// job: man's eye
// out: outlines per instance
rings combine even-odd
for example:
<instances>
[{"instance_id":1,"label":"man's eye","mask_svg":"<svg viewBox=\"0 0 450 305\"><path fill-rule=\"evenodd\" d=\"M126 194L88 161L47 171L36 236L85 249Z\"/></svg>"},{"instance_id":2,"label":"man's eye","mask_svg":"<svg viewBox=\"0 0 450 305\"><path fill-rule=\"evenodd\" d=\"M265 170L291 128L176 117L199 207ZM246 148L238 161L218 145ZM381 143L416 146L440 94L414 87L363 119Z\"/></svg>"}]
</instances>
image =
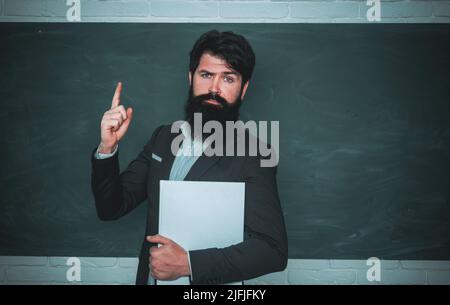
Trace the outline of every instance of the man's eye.
<instances>
[{"instance_id":1,"label":"man's eye","mask_svg":"<svg viewBox=\"0 0 450 305\"><path fill-rule=\"evenodd\" d=\"M212 75L209 73L202 73L199 75L203 78L208 78Z\"/></svg>"},{"instance_id":2,"label":"man's eye","mask_svg":"<svg viewBox=\"0 0 450 305\"><path fill-rule=\"evenodd\" d=\"M229 83L233 83L234 81L235 80L231 77L225 77L224 80Z\"/></svg>"}]
</instances>

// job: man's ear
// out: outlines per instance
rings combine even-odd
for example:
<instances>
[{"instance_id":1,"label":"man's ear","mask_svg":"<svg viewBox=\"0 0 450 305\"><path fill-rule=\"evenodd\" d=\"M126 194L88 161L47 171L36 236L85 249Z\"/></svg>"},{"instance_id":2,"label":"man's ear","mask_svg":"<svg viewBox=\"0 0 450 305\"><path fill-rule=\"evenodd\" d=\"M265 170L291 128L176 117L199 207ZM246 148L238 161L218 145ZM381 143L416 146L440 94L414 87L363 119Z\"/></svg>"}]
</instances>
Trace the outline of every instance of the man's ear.
<instances>
[{"instance_id":1,"label":"man's ear","mask_svg":"<svg viewBox=\"0 0 450 305\"><path fill-rule=\"evenodd\" d=\"M249 84L249 80L248 82L247 80L243 87L241 95L241 100L243 100L247 90Z\"/></svg>"},{"instance_id":2,"label":"man's ear","mask_svg":"<svg viewBox=\"0 0 450 305\"><path fill-rule=\"evenodd\" d=\"M192 73L190 70L188 74L189 83L190 87L192 84Z\"/></svg>"}]
</instances>

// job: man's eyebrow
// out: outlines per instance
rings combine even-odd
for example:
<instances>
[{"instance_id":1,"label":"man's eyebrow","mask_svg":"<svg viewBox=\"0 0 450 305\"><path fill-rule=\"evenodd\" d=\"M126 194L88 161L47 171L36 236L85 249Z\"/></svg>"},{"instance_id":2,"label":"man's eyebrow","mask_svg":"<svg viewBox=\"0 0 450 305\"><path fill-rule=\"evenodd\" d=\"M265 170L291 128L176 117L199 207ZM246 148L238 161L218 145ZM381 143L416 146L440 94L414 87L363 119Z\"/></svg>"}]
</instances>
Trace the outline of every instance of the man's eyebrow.
<instances>
[{"instance_id":1,"label":"man's eyebrow","mask_svg":"<svg viewBox=\"0 0 450 305\"><path fill-rule=\"evenodd\" d=\"M224 72L224 74L231 75L231 74L234 75L238 76L239 74L239 73L232 71L226 71L228 72Z\"/></svg>"},{"instance_id":2,"label":"man's eyebrow","mask_svg":"<svg viewBox=\"0 0 450 305\"><path fill-rule=\"evenodd\" d=\"M240 74L234 71L226 71L224 72L223 73L223 74L230 75L234 75L238 76ZM214 73L205 69L200 69L199 71L198 69L199 73L202 73L204 72L214 75L218 73Z\"/></svg>"}]
</instances>

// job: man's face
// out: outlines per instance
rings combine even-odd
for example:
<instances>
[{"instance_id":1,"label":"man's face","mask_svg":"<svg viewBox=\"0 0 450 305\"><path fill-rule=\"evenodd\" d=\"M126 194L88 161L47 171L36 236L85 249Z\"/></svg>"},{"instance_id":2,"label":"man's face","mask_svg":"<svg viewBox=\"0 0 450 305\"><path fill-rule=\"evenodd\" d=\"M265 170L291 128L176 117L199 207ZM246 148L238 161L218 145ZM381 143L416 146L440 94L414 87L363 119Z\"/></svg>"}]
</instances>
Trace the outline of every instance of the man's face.
<instances>
[{"instance_id":1,"label":"man's face","mask_svg":"<svg viewBox=\"0 0 450 305\"><path fill-rule=\"evenodd\" d=\"M239 116L239 109L243 98L247 89L248 81L242 87L242 78L240 74L227 66L226 61L205 52L201 58L198 66L194 73L189 73L190 88L187 103L185 108L186 118L191 124L193 121L194 113L201 113L203 123L213 120L225 124L226 121L236 121Z\"/></svg>"},{"instance_id":2,"label":"man's face","mask_svg":"<svg viewBox=\"0 0 450 305\"><path fill-rule=\"evenodd\" d=\"M210 93L215 94L223 98L230 106L237 102L239 98L242 100L247 90L248 82L242 87L242 78L239 73L229 68L226 61L218 57L216 57L208 53L205 53L201 56L199 64L193 75L189 72L189 80L193 90L193 95L196 96L202 95ZM212 98L204 102L221 107L220 103Z\"/></svg>"}]
</instances>

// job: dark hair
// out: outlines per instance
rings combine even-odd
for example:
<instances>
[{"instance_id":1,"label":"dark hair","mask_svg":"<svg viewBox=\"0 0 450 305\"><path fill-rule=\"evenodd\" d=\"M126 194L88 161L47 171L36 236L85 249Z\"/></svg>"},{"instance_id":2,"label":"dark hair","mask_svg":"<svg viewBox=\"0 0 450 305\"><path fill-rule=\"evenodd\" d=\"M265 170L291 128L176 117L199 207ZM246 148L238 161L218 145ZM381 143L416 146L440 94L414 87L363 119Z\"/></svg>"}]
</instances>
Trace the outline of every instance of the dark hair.
<instances>
[{"instance_id":1,"label":"dark hair","mask_svg":"<svg viewBox=\"0 0 450 305\"><path fill-rule=\"evenodd\" d=\"M255 55L248 41L242 36L234 33L230 31L222 32L216 30L212 30L205 33L196 41L190 53L190 61L189 68L190 72L194 73L198 66L202 55L206 52L208 52L225 60L229 65L233 69L240 73L242 77L242 85L251 78L255 64Z\"/></svg>"}]
</instances>

